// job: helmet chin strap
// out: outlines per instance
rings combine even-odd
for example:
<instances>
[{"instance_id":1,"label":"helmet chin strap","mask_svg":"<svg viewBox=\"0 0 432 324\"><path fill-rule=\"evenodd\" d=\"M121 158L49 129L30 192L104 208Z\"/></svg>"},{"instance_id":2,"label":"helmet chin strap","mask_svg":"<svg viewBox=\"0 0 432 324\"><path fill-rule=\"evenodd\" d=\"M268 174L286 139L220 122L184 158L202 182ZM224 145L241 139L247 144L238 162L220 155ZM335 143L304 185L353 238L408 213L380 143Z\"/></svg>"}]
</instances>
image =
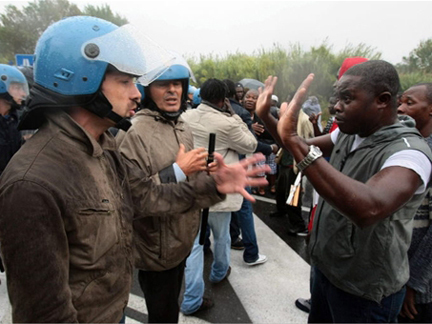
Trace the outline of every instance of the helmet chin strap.
<instances>
[{"instance_id":1,"label":"helmet chin strap","mask_svg":"<svg viewBox=\"0 0 432 324\"><path fill-rule=\"evenodd\" d=\"M178 118L183 112L182 108L175 112L170 112L164 111L159 109L160 112L162 116L164 116L167 120L176 121Z\"/></svg>"},{"instance_id":2,"label":"helmet chin strap","mask_svg":"<svg viewBox=\"0 0 432 324\"><path fill-rule=\"evenodd\" d=\"M95 99L95 100L88 104L85 108L91 111L101 118L107 118L111 120L115 123L114 127L122 130L127 131L132 125L129 118L120 116L112 110L113 107L101 90L99 90Z\"/></svg>"},{"instance_id":3,"label":"helmet chin strap","mask_svg":"<svg viewBox=\"0 0 432 324\"><path fill-rule=\"evenodd\" d=\"M5 93L0 95L0 99L1 98L5 100L10 104L11 104L11 110L18 110L22 108L22 104L18 104L12 96L7 92Z\"/></svg>"},{"instance_id":4,"label":"helmet chin strap","mask_svg":"<svg viewBox=\"0 0 432 324\"><path fill-rule=\"evenodd\" d=\"M128 130L132 125L129 119L127 118L122 117L116 113L111 110L105 117L115 122L117 124L113 127L120 129L124 131L128 131Z\"/></svg>"},{"instance_id":5,"label":"helmet chin strap","mask_svg":"<svg viewBox=\"0 0 432 324\"><path fill-rule=\"evenodd\" d=\"M168 112L160 109L156 104L150 97L149 99L148 108L151 110L157 111L166 119L172 121L177 121L177 120L182 113L184 112L183 103L182 103L180 108L178 111L174 112Z\"/></svg>"}]
</instances>

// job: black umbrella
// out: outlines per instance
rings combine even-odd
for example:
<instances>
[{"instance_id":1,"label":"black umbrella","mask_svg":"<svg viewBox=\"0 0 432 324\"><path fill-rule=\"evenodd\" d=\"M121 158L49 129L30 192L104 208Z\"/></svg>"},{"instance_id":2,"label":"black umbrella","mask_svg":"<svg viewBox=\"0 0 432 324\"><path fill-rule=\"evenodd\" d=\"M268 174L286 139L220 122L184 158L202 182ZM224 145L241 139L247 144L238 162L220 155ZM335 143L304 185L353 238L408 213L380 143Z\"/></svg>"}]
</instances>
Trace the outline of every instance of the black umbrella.
<instances>
[{"instance_id":1,"label":"black umbrella","mask_svg":"<svg viewBox=\"0 0 432 324\"><path fill-rule=\"evenodd\" d=\"M245 78L238 82L242 84L244 88L259 90L257 89L260 87L264 88L264 83L261 82L255 79L251 79Z\"/></svg>"}]
</instances>

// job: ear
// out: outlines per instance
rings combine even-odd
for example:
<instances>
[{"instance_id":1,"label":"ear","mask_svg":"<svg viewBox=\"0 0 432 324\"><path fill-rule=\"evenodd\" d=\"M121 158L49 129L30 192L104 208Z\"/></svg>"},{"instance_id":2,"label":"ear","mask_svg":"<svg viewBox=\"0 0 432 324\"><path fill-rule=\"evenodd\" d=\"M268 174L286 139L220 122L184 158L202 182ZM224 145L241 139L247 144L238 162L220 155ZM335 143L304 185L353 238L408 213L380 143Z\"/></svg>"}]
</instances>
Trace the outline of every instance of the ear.
<instances>
[{"instance_id":1,"label":"ear","mask_svg":"<svg viewBox=\"0 0 432 324\"><path fill-rule=\"evenodd\" d=\"M386 91L387 92L383 92L376 97L376 101L378 105L378 108L384 108L390 106L391 104L392 97L390 92Z\"/></svg>"}]
</instances>

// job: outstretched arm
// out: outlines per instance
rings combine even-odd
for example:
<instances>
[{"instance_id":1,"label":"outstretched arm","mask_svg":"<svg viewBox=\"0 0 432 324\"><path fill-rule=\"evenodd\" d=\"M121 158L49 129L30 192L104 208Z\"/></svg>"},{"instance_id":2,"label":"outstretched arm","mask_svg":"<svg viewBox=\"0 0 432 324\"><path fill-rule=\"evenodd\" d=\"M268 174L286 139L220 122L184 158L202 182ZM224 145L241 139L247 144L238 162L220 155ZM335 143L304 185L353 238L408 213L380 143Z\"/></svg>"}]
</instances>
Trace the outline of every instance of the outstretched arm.
<instances>
[{"instance_id":1,"label":"outstretched arm","mask_svg":"<svg viewBox=\"0 0 432 324\"><path fill-rule=\"evenodd\" d=\"M147 217L152 216L152 217L176 215L192 209L200 209L209 207L219 202L225 198L223 194L234 193L241 193L247 200L254 201L254 198L248 194L244 188L247 186L262 186L267 184L266 180L262 178L254 178L257 174L270 171L269 165L248 167L258 162L266 159L262 154L255 154L253 157L244 159L237 163L228 165L225 164L221 155L217 153L213 153L217 162L217 166L211 175L201 172L196 179L189 182L157 184L148 177L132 162L126 159L124 160L127 167L129 177L129 181L136 218Z\"/></svg>"}]
</instances>

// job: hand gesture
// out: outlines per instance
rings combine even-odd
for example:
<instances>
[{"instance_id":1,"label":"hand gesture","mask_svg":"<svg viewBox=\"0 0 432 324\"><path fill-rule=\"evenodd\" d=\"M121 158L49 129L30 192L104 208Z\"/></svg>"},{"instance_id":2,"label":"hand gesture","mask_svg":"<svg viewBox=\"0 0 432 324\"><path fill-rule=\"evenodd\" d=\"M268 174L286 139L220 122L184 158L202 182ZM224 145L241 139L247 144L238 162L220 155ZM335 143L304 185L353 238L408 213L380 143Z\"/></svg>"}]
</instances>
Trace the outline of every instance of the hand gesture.
<instances>
[{"instance_id":1,"label":"hand gesture","mask_svg":"<svg viewBox=\"0 0 432 324\"><path fill-rule=\"evenodd\" d=\"M229 113L231 116L236 114L232 107L228 98L225 98L224 103L225 111Z\"/></svg>"},{"instance_id":2,"label":"hand gesture","mask_svg":"<svg viewBox=\"0 0 432 324\"><path fill-rule=\"evenodd\" d=\"M185 146L182 144L180 144L180 148L177 154L176 161L177 164L181 169L186 176L188 176L199 171L205 171L207 167L206 158L208 154L204 148L200 148L194 149L188 152L185 152Z\"/></svg>"},{"instance_id":3,"label":"hand gesture","mask_svg":"<svg viewBox=\"0 0 432 324\"><path fill-rule=\"evenodd\" d=\"M313 113L309 116L309 120L312 124L317 125L319 117L322 113L323 112L321 112L317 114Z\"/></svg>"},{"instance_id":4,"label":"hand gesture","mask_svg":"<svg viewBox=\"0 0 432 324\"><path fill-rule=\"evenodd\" d=\"M260 86L259 91L259 96L257 100L256 107L256 111L257 115L261 118L266 115L270 114L270 107L272 106L272 102L271 98L274 90L274 88L277 82L277 77L275 76L270 76L266 79L264 88L263 90Z\"/></svg>"},{"instance_id":5,"label":"hand gesture","mask_svg":"<svg viewBox=\"0 0 432 324\"><path fill-rule=\"evenodd\" d=\"M307 78L303 81L292 99L289 104L285 102L281 105L280 117L279 122L277 126L277 130L280 137L283 143L288 147L290 139L298 137L297 132L297 124L299 112L306 97L307 92L314 78L314 74L309 74Z\"/></svg>"},{"instance_id":6,"label":"hand gesture","mask_svg":"<svg viewBox=\"0 0 432 324\"><path fill-rule=\"evenodd\" d=\"M268 183L264 177L252 178L259 174L270 171L270 167L268 165L254 166L251 168L248 167L257 163L257 162L264 161L265 157L261 153L255 154L252 157L243 159L238 163L227 165L224 162L222 155L218 153L214 153L215 160L217 161L217 168L213 175L219 192L224 194L233 193L240 193L248 200L254 202L255 200L244 188L248 186L255 186L253 187L266 186Z\"/></svg>"},{"instance_id":7,"label":"hand gesture","mask_svg":"<svg viewBox=\"0 0 432 324\"><path fill-rule=\"evenodd\" d=\"M264 131L264 126L260 124L257 122L252 124L252 128L257 136L260 136Z\"/></svg>"}]
</instances>

